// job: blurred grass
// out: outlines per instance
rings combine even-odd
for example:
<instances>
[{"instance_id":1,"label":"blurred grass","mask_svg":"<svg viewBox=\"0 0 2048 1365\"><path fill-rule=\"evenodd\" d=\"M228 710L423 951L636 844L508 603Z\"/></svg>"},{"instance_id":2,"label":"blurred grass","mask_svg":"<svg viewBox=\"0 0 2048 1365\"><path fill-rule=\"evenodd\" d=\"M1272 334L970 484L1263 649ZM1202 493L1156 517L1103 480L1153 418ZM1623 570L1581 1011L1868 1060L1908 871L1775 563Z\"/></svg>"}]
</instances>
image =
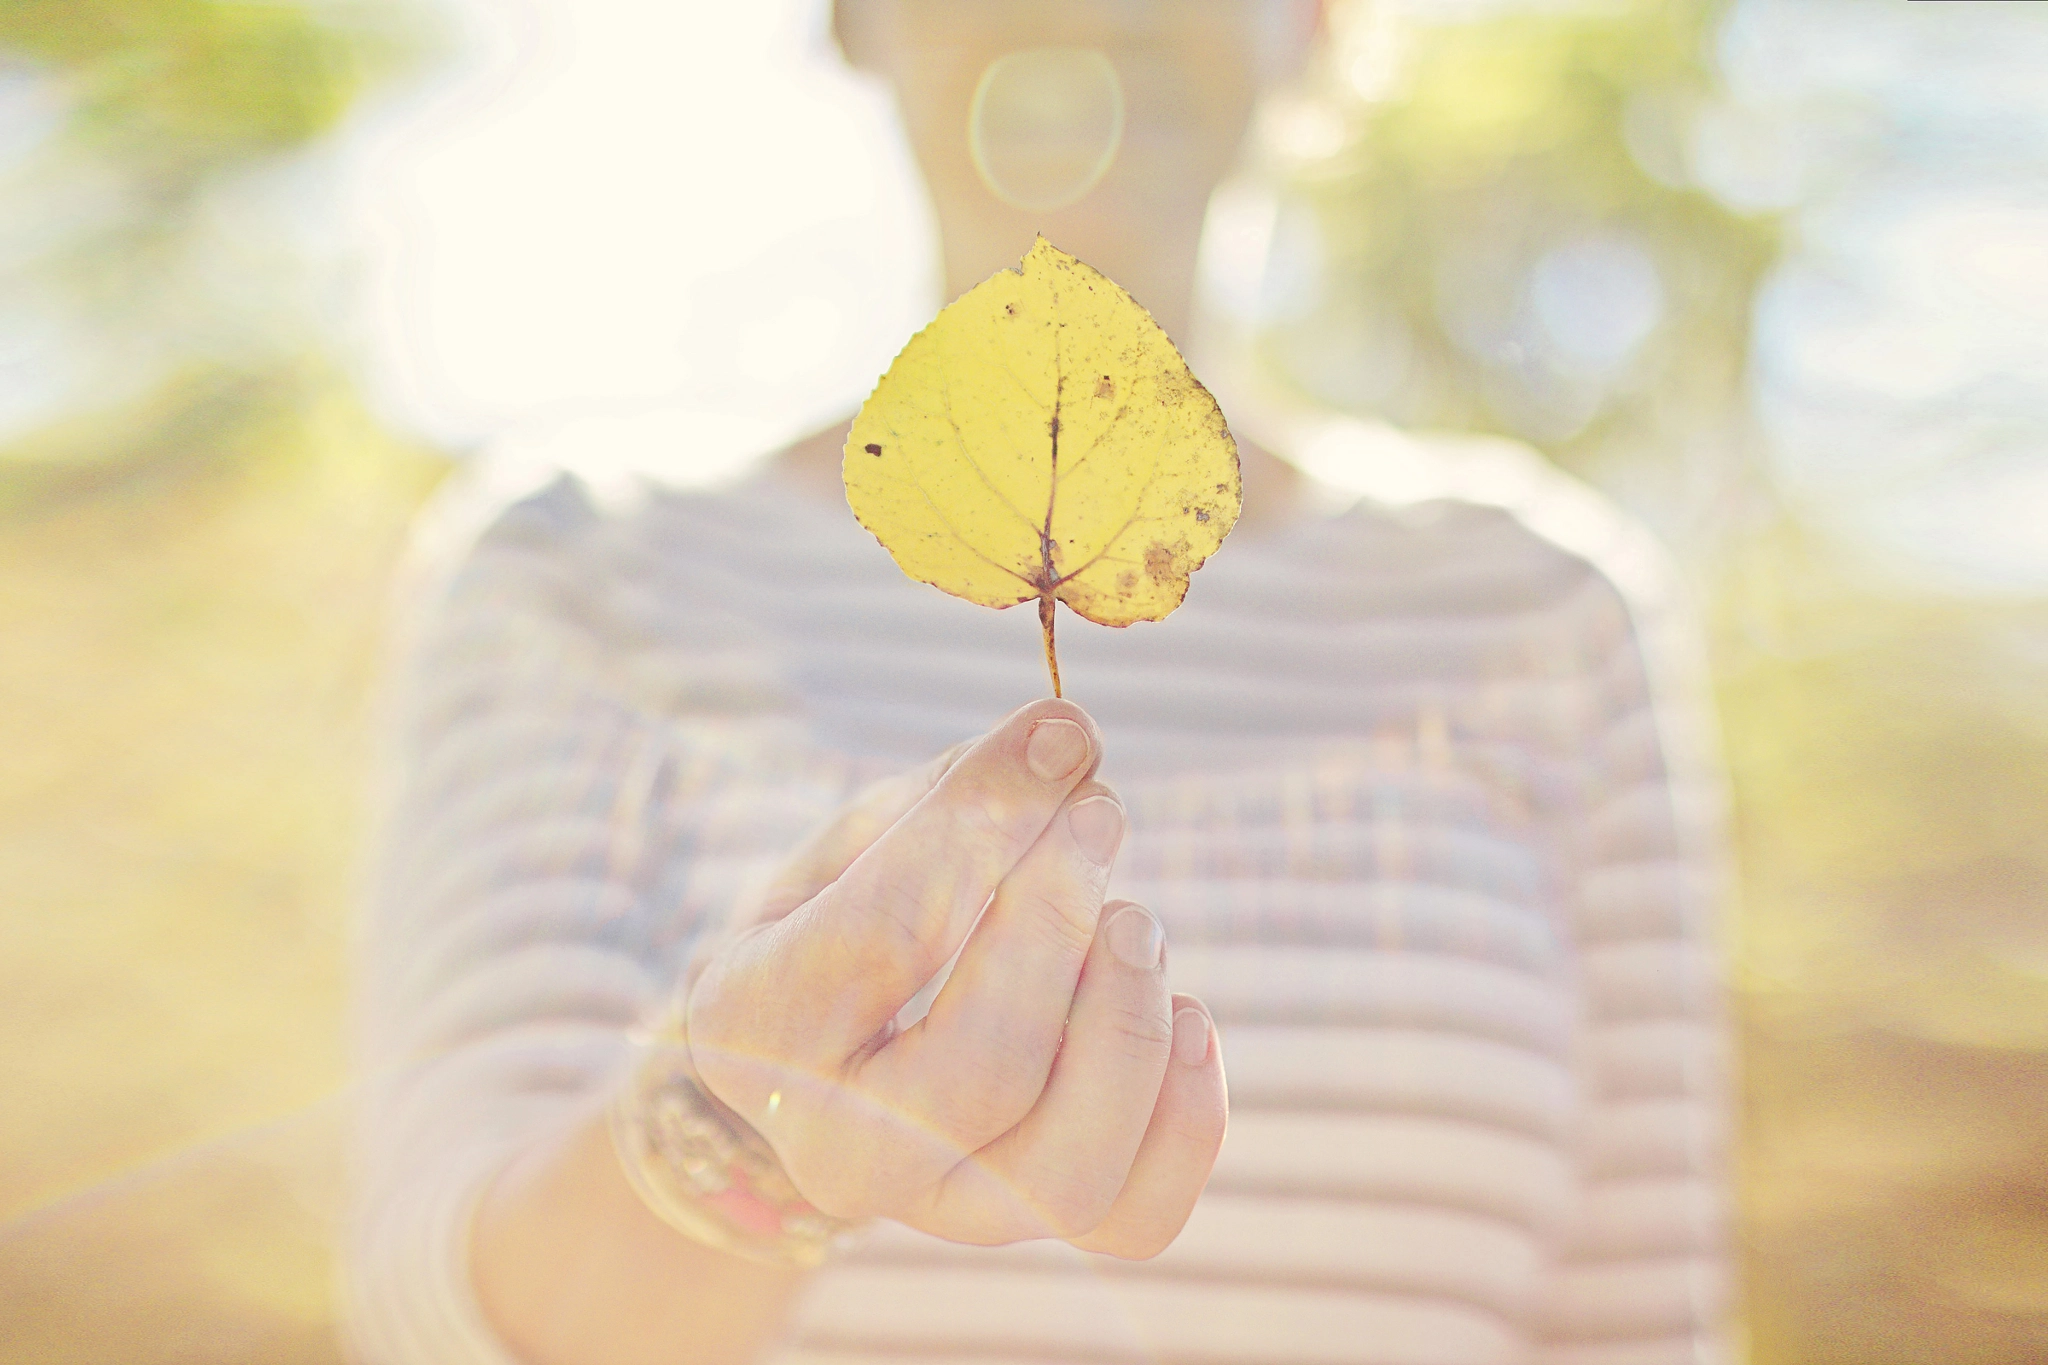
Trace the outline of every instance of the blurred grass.
<instances>
[{"instance_id":1,"label":"blurred grass","mask_svg":"<svg viewBox=\"0 0 2048 1365\"><path fill-rule=\"evenodd\" d=\"M385 582L412 513L442 473L444 462L381 436L330 372L313 365L266 375L176 385L140 409L89 426L132 451L63 478L11 476L0 521L0 748L0 939L0 1085L22 1101L0 1107L0 1220L188 1144L266 1121L330 1094L344 1082L344 967L368 735L368 699L386 603Z\"/></svg>"},{"instance_id":2,"label":"blurred grass","mask_svg":"<svg viewBox=\"0 0 2048 1365\"><path fill-rule=\"evenodd\" d=\"M334 1324L333 1294L344 1194L348 1106L332 1102L277 1124L184 1151L11 1224L0 1225L0 1361L39 1365L157 1364L340 1365L342 1355Z\"/></svg>"},{"instance_id":3,"label":"blurred grass","mask_svg":"<svg viewBox=\"0 0 2048 1365\"><path fill-rule=\"evenodd\" d=\"M1735 555L1717 600L1715 653L1744 884L1732 964L1743 1075L1740 1188L1750 1328L1759 1365L1930 1365L2048 1360L2048 928L2048 601L1951 599L1884 579L1813 537L1786 526Z\"/></svg>"}]
</instances>

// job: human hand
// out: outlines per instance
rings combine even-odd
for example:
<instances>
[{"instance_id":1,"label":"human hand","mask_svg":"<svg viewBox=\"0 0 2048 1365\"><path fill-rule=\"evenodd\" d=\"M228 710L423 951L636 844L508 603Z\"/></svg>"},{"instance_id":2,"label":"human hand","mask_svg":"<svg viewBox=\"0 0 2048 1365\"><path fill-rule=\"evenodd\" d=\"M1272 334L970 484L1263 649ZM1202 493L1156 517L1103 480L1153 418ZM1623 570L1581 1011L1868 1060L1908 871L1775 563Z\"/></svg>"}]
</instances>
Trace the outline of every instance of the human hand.
<instances>
[{"instance_id":1,"label":"human hand","mask_svg":"<svg viewBox=\"0 0 2048 1365\"><path fill-rule=\"evenodd\" d=\"M1101 900L1125 821L1115 794L1093 778L1102 748L1094 723L1074 704L1044 700L1019 710L979 741L865 792L795 858L754 907L749 924L711 955L689 991L685 1022L693 1063L705 1086L766 1136L809 1203L839 1218L886 1216L949 1240L992 1245L1052 1235L1089 1250L1137 1259L1157 1254L1178 1234L1211 1170L1222 1138L1228 1103L1211 1021L1197 1000L1167 994L1161 928L1144 908ZM895 1016L958 950L960 957L925 1018L899 1031Z\"/></svg>"}]
</instances>

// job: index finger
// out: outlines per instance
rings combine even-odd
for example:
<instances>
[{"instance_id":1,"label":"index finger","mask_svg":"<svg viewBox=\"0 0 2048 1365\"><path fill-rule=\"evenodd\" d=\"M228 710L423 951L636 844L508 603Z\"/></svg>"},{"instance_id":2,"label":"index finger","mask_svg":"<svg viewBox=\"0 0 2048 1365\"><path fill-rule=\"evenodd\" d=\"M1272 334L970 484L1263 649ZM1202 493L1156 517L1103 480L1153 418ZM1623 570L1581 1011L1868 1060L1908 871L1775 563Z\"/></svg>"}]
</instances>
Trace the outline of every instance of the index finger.
<instances>
[{"instance_id":1,"label":"index finger","mask_svg":"<svg viewBox=\"0 0 2048 1365\"><path fill-rule=\"evenodd\" d=\"M1005 876L1033 845L1073 788L1094 772L1102 750L1099 732L1084 710L1070 702L1044 699L1016 711L958 759L924 797L848 866L835 882L784 920L798 979L788 997L803 1052L843 1060L881 1029L952 957Z\"/></svg>"},{"instance_id":2,"label":"index finger","mask_svg":"<svg viewBox=\"0 0 2048 1365\"><path fill-rule=\"evenodd\" d=\"M729 931L734 934L783 917L838 879L853 861L931 791L951 765L976 742L969 740L950 747L925 764L877 781L860 791L823 826L807 839L754 899L737 908Z\"/></svg>"}]
</instances>

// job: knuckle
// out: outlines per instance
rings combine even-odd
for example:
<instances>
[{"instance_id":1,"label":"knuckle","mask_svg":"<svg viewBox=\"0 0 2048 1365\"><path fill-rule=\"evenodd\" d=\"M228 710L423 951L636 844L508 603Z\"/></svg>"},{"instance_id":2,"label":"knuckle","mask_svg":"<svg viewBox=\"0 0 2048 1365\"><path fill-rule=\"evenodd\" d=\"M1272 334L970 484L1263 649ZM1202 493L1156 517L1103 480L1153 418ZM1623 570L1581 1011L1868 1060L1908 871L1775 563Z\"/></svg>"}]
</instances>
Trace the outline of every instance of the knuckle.
<instances>
[{"instance_id":1,"label":"knuckle","mask_svg":"<svg viewBox=\"0 0 2048 1365\"><path fill-rule=\"evenodd\" d=\"M1027 803L1012 800L985 784L977 784L974 788L962 791L951 805L952 819L960 839L969 847L993 847L1007 851L1017 849L1036 836L1037 828L1029 828Z\"/></svg>"},{"instance_id":2,"label":"knuckle","mask_svg":"<svg viewBox=\"0 0 2048 1365\"><path fill-rule=\"evenodd\" d=\"M839 949L848 969L864 977L879 971L894 972L906 964L914 971L929 975L942 965L934 959L924 881L916 869L888 868L871 883L865 902L853 908L859 913L834 918L845 926Z\"/></svg>"},{"instance_id":3,"label":"knuckle","mask_svg":"<svg viewBox=\"0 0 2048 1365\"><path fill-rule=\"evenodd\" d=\"M1171 1048L1173 1023L1163 1010L1151 1004L1122 1003L1111 1007L1106 1013L1104 1028L1107 1035L1123 1054L1134 1060L1150 1061L1162 1056Z\"/></svg>"},{"instance_id":4,"label":"knuckle","mask_svg":"<svg viewBox=\"0 0 2048 1365\"><path fill-rule=\"evenodd\" d=\"M1061 1027L1022 1021L1004 1028L986 1041L983 1050L993 1071L1001 1078L1003 1103L1027 1108L1036 1102L1044 1088L1060 1041Z\"/></svg>"},{"instance_id":5,"label":"knuckle","mask_svg":"<svg viewBox=\"0 0 2048 1365\"><path fill-rule=\"evenodd\" d=\"M1014 897L1017 915L1027 930L1063 957L1078 960L1086 957L1093 941L1096 927L1085 896L1064 896L1045 886L1025 885L1004 888L1006 897Z\"/></svg>"},{"instance_id":6,"label":"knuckle","mask_svg":"<svg viewBox=\"0 0 2048 1365\"><path fill-rule=\"evenodd\" d=\"M916 966L925 966L931 954L928 942L925 905L917 891L891 882L880 888L869 906L866 918L875 940L867 949L889 962L907 961Z\"/></svg>"}]
</instances>

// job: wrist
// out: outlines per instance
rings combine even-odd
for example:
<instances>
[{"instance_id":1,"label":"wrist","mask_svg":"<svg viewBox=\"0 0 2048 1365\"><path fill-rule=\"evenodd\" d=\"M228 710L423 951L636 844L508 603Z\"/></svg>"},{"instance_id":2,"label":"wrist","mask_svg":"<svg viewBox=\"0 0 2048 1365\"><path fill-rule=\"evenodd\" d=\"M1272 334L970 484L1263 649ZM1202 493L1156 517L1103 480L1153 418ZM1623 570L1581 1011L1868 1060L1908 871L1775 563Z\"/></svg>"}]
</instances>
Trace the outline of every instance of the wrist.
<instances>
[{"instance_id":1,"label":"wrist","mask_svg":"<svg viewBox=\"0 0 2048 1365\"><path fill-rule=\"evenodd\" d=\"M631 1070L608 1115L613 1146L628 1183L650 1211L684 1236L713 1249L766 1264L800 1267L820 1265L859 1225L822 1213L802 1197L768 1140L706 1088L694 1067L681 1025L672 1020L637 1041Z\"/></svg>"},{"instance_id":2,"label":"wrist","mask_svg":"<svg viewBox=\"0 0 2048 1365\"><path fill-rule=\"evenodd\" d=\"M470 1271L485 1318L513 1358L536 1365L671 1365L680 1358L702 1365L741 1365L761 1359L786 1328L790 1304L807 1279L806 1272L789 1265L772 1266L719 1251L681 1235L651 1211L626 1179L602 1111L587 1111L573 1127L534 1144L498 1174L478 1208L471 1244Z\"/></svg>"}]
</instances>

